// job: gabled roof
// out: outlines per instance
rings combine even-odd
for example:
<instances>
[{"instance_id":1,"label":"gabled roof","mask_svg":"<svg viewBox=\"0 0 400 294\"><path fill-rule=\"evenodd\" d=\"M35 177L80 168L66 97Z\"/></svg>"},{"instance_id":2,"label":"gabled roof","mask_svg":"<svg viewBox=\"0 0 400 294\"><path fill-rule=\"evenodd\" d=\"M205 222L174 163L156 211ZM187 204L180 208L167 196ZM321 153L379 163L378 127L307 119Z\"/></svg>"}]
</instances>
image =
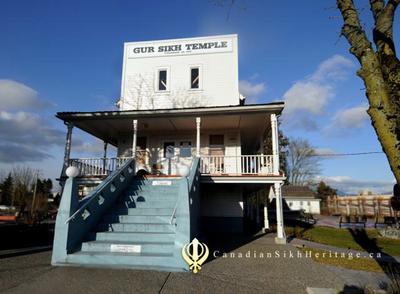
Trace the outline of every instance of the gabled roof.
<instances>
[{"instance_id":1,"label":"gabled roof","mask_svg":"<svg viewBox=\"0 0 400 294\"><path fill-rule=\"evenodd\" d=\"M290 185L286 185L282 187L282 193L283 197L292 198L315 198L315 195L313 191L307 186L298 186Z\"/></svg>"}]
</instances>

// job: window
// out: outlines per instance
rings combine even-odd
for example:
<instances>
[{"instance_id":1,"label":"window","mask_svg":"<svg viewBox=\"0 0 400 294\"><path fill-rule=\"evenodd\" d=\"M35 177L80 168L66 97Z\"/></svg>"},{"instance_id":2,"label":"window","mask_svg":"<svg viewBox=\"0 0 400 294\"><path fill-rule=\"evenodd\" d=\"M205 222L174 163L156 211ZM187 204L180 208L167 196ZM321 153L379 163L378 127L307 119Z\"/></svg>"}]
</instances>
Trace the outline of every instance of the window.
<instances>
[{"instance_id":1,"label":"window","mask_svg":"<svg viewBox=\"0 0 400 294\"><path fill-rule=\"evenodd\" d=\"M161 91L166 91L167 89L167 70L165 69L163 69L158 71L158 90Z\"/></svg>"},{"instance_id":2,"label":"window","mask_svg":"<svg viewBox=\"0 0 400 294\"><path fill-rule=\"evenodd\" d=\"M181 141L180 144L180 157L190 157L192 156L191 151L191 142L189 141Z\"/></svg>"},{"instance_id":3,"label":"window","mask_svg":"<svg viewBox=\"0 0 400 294\"><path fill-rule=\"evenodd\" d=\"M224 145L224 135L210 135L209 137L210 143L208 144L213 145L215 146L215 145L219 146Z\"/></svg>"},{"instance_id":4,"label":"window","mask_svg":"<svg viewBox=\"0 0 400 294\"><path fill-rule=\"evenodd\" d=\"M199 67L193 67L195 68L191 68L191 79L190 88L193 89L199 89L200 87L200 72Z\"/></svg>"},{"instance_id":5,"label":"window","mask_svg":"<svg viewBox=\"0 0 400 294\"><path fill-rule=\"evenodd\" d=\"M307 203L308 206L311 206L311 202L309 200Z\"/></svg>"},{"instance_id":6,"label":"window","mask_svg":"<svg viewBox=\"0 0 400 294\"><path fill-rule=\"evenodd\" d=\"M303 201L300 201L300 206L303 206Z\"/></svg>"},{"instance_id":7,"label":"window","mask_svg":"<svg viewBox=\"0 0 400 294\"><path fill-rule=\"evenodd\" d=\"M288 203L290 208L291 206L292 208L293 203L291 202Z\"/></svg>"},{"instance_id":8,"label":"window","mask_svg":"<svg viewBox=\"0 0 400 294\"><path fill-rule=\"evenodd\" d=\"M164 158L171 158L175 156L174 151L175 142L165 142L164 145Z\"/></svg>"}]
</instances>

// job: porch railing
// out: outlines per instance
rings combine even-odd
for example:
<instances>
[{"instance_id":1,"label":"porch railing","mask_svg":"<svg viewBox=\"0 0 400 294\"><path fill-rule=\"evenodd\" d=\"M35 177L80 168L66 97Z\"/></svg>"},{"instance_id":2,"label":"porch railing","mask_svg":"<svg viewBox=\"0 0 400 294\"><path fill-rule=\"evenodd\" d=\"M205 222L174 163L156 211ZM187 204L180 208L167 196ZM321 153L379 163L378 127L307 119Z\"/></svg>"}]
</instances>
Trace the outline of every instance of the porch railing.
<instances>
[{"instance_id":1,"label":"porch railing","mask_svg":"<svg viewBox=\"0 0 400 294\"><path fill-rule=\"evenodd\" d=\"M220 175L224 174L229 175L273 175L273 155L246 155L236 156L214 155L202 156L201 155L200 172L203 174L213 174Z\"/></svg>"},{"instance_id":2,"label":"porch railing","mask_svg":"<svg viewBox=\"0 0 400 294\"><path fill-rule=\"evenodd\" d=\"M120 167L132 157L116 157L114 158L77 158L69 160L69 166L76 166L79 170L79 176L83 177L88 176L106 176L108 175Z\"/></svg>"}]
</instances>

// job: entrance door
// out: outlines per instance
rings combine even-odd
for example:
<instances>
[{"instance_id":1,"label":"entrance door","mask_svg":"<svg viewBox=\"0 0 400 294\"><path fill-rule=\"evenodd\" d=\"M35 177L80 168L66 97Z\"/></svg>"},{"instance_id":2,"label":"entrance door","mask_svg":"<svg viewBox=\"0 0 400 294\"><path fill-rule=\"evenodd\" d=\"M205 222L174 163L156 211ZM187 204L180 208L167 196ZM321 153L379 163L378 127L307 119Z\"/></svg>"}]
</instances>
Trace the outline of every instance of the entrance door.
<instances>
[{"instance_id":1,"label":"entrance door","mask_svg":"<svg viewBox=\"0 0 400 294\"><path fill-rule=\"evenodd\" d=\"M145 137L137 137L137 141L136 150L137 150L136 159L138 164L144 165L148 164L147 144L147 138Z\"/></svg>"}]
</instances>

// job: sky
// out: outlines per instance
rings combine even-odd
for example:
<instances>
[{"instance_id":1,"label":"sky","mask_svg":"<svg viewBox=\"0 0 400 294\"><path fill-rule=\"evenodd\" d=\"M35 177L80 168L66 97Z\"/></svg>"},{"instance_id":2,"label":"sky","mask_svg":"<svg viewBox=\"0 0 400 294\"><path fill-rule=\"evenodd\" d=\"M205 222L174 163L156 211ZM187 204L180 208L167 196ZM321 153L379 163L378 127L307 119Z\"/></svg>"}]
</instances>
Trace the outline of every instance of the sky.
<instances>
[{"instance_id":1,"label":"sky","mask_svg":"<svg viewBox=\"0 0 400 294\"><path fill-rule=\"evenodd\" d=\"M54 116L57 111L90 111L115 109L114 104L120 96L123 44L127 42L236 33L239 38L239 68L240 90L251 103L285 101L286 107L280 119L283 132L289 137L307 139L321 154L334 154L382 151L366 111L368 106L363 83L356 75L358 62L348 51L349 46L344 38L340 37L341 19L334 0L317 1L308 0L298 1L236 1L232 8L223 0L169 1L37 1L1 0L0 6L0 175L5 174L14 166L30 166L41 171L43 177L56 178L60 174L65 142L66 127ZM356 193L362 190L369 190L378 193L391 191L394 180L384 153L357 156L323 157L319 178L345 193ZM73 138L72 157L101 156L103 144L79 131L74 131ZM371 30L371 19L367 1L356 1L366 28ZM400 39L400 26L396 26L395 38ZM394 22L400 23L399 14Z\"/></svg>"}]
</instances>

